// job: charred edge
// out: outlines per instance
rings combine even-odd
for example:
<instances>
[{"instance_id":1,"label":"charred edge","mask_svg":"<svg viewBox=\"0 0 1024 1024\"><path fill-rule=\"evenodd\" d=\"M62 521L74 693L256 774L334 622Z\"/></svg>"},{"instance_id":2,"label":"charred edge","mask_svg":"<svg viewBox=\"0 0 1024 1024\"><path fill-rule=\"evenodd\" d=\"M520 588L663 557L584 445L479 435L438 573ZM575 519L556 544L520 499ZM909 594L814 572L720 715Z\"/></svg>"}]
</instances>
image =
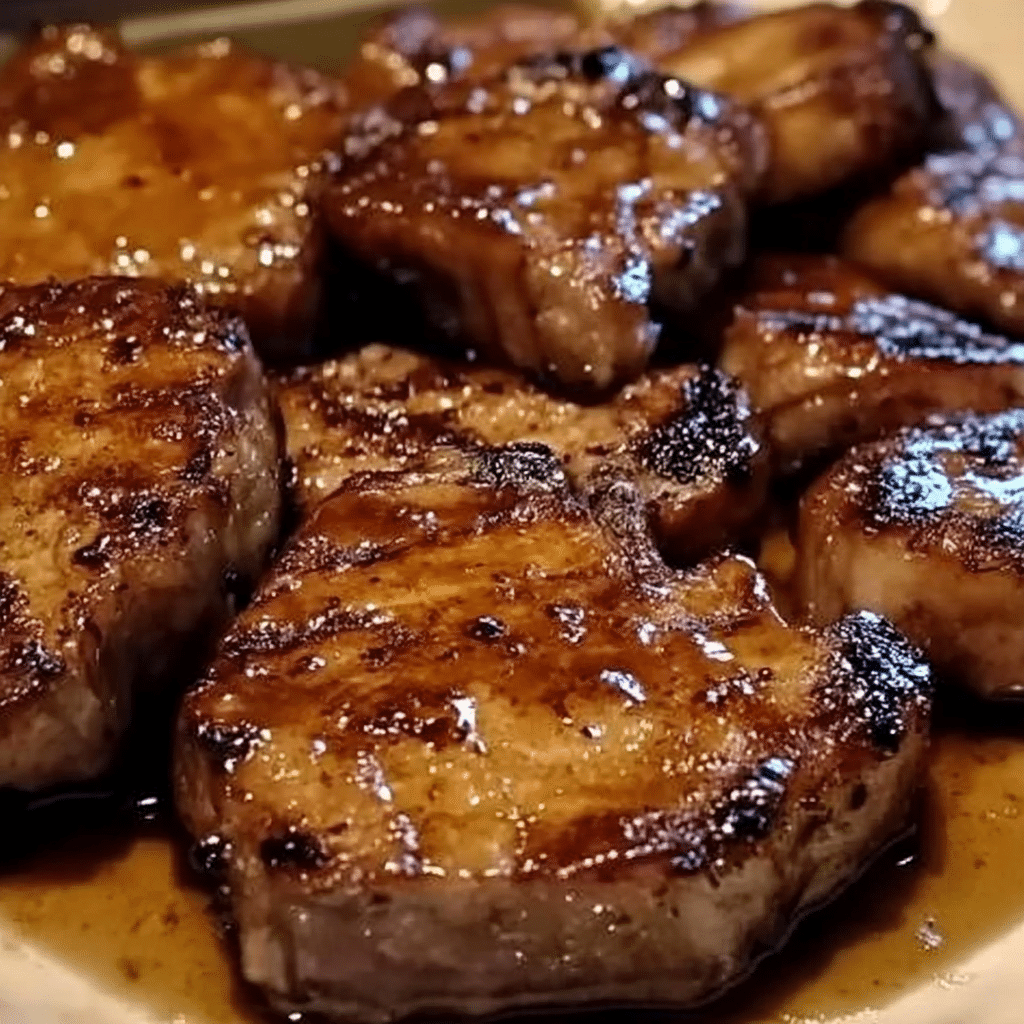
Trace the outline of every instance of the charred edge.
<instances>
[{"instance_id":1,"label":"charred edge","mask_svg":"<svg viewBox=\"0 0 1024 1024\"><path fill-rule=\"evenodd\" d=\"M628 86L650 73L650 64L640 56L620 46L609 45L602 47L581 51L564 50L525 58L514 67L513 73L524 75L536 80L580 78L592 83L608 82L621 86Z\"/></svg>"},{"instance_id":2,"label":"charred edge","mask_svg":"<svg viewBox=\"0 0 1024 1024\"><path fill-rule=\"evenodd\" d=\"M229 769L234 765L251 757L260 740L259 729L249 722L231 723L201 722L195 730L195 738L199 746L214 757L224 768Z\"/></svg>"},{"instance_id":3,"label":"charred edge","mask_svg":"<svg viewBox=\"0 0 1024 1024\"><path fill-rule=\"evenodd\" d=\"M291 825L283 834L266 838L260 845L260 857L265 866L273 870L299 869L314 870L324 867L331 859L320 839Z\"/></svg>"},{"instance_id":4,"label":"charred edge","mask_svg":"<svg viewBox=\"0 0 1024 1024\"><path fill-rule=\"evenodd\" d=\"M523 491L540 491L550 492L562 489L566 486L566 477L559 461L551 449L541 443L523 442L500 447L484 448L474 455L472 476L475 482L494 489L511 488Z\"/></svg>"},{"instance_id":5,"label":"charred edge","mask_svg":"<svg viewBox=\"0 0 1024 1024\"><path fill-rule=\"evenodd\" d=\"M753 460L760 446L748 430L748 418L741 404L736 383L720 370L706 370L685 382L682 389L685 409L658 426L639 443L638 456L645 467L655 473L684 485L691 485L709 477L739 484L751 478Z\"/></svg>"},{"instance_id":6,"label":"charred edge","mask_svg":"<svg viewBox=\"0 0 1024 1024\"><path fill-rule=\"evenodd\" d=\"M352 568L367 567L387 558L388 550L377 544L365 543L355 547L340 546L323 534L312 534L297 539L288 547L279 561L277 569L279 575L318 572L339 572Z\"/></svg>"},{"instance_id":7,"label":"charred edge","mask_svg":"<svg viewBox=\"0 0 1024 1024\"><path fill-rule=\"evenodd\" d=\"M897 752L918 715L928 711L933 690L932 673L922 654L905 639L888 621L872 613L862 612L847 617L832 627L831 634L837 644L829 668L829 679L817 695L822 712L827 717L845 723L853 730L864 730L872 743L887 754Z\"/></svg>"},{"instance_id":8,"label":"charred edge","mask_svg":"<svg viewBox=\"0 0 1024 1024\"><path fill-rule=\"evenodd\" d=\"M19 641L8 646L3 659L3 669L6 674L26 675L31 678L41 680L53 679L63 674L66 668L65 660L54 652L49 650L39 639L32 638Z\"/></svg>"}]
</instances>

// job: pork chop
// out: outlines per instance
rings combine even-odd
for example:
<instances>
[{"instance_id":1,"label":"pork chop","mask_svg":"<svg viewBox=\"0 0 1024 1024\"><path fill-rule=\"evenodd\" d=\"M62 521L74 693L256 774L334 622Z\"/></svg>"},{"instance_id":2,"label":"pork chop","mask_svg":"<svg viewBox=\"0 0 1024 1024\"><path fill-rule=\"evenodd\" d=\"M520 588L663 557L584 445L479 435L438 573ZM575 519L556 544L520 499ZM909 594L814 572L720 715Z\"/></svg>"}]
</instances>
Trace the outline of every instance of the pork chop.
<instances>
[{"instance_id":1,"label":"pork chop","mask_svg":"<svg viewBox=\"0 0 1024 1024\"><path fill-rule=\"evenodd\" d=\"M749 106L766 125L770 136L771 160L759 194L763 201L778 202L814 196L857 178L872 178L898 168L919 155L937 108L926 58L933 40L917 15L903 5L882 0L865 0L851 7L815 3L765 14L696 35L675 52L656 54L656 66L665 73L727 95Z\"/></svg>"},{"instance_id":2,"label":"pork chop","mask_svg":"<svg viewBox=\"0 0 1024 1024\"><path fill-rule=\"evenodd\" d=\"M937 68L936 79L947 114L945 130L935 149L922 163L902 176L885 192L864 205L851 220L840 243L844 253L896 289L940 304L965 316L1017 335L1024 333L1024 122L991 82L970 66L947 57Z\"/></svg>"},{"instance_id":3,"label":"pork chop","mask_svg":"<svg viewBox=\"0 0 1024 1024\"><path fill-rule=\"evenodd\" d=\"M340 138L345 100L341 87L318 75L247 54L224 41L170 55L143 56L124 49L115 35L83 26L45 29L0 71L0 278L28 284L51 280L72 281L94 273L186 280L211 301L241 310L262 355L291 361L303 354L319 302L323 231L316 205Z\"/></svg>"},{"instance_id":4,"label":"pork chop","mask_svg":"<svg viewBox=\"0 0 1024 1024\"><path fill-rule=\"evenodd\" d=\"M295 496L304 515L356 472L406 469L418 465L438 443L466 448L523 441L541 442L554 450L576 486L587 491L612 474L631 478L646 501L659 547L674 561L690 561L744 537L764 510L768 478L766 454L744 394L722 372L690 366L650 372L602 405L587 406L553 397L512 371L446 362L392 347L373 345L348 358L296 371L278 383L278 396L284 419Z\"/></svg>"},{"instance_id":5,"label":"pork chop","mask_svg":"<svg viewBox=\"0 0 1024 1024\"><path fill-rule=\"evenodd\" d=\"M203 306L191 291L154 282L107 278L62 285L0 287L0 687L0 785L32 790L93 777L109 765L133 708L193 670L232 610L234 592L253 583L276 539L280 501L280 442L262 372L238 316Z\"/></svg>"},{"instance_id":6,"label":"pork chop","mask_svg":"<svg viewBox=\"0 0 1024 1024\"><path fill-rule=\"evenodd\" d=\"M423 472L356 477L314 511L228 636L206 679L185 698L175 759L178 808L210 865L220 858L239 928L244 974L282 1011L323 1011L342 1021L383 1022L425 1009L445 1018L550 1004L699 1002L737 978L805 910L837 892L879 847L904 828L924 749L931 676L919 656L883 619L862 613L820 633L790 628L774 612L756 568L742 557L721 556L685 574L664 568L646 532L642 500L628 482L614 482L585 505L569 491L557 458L538 444L463 454L438 451Z\"/></svg>"},{"instance_id":7,"label":"pork chop","mask_svg":"<svg viewBox=\"0 0 1024 1024\"><path fill-rule=\"evenodd\" d=\"M498 4L477 15L454 21L443 21L426 9L412 6L391 14L367 34L344 78L356 105L369 105L386 101L404 87L438 85L454 80L485 81L519 61L533 56L616 44L643 53L650 61L678 50L701 32L738 19L744 15L739 5L711 0L701 0L693 5L660 7L642 14L615 18L605 16L588 23L567 11L523 4Z\"/></svg>"},{"instance_id":8,"label":"pork chop","mask_svg":"<svg viewBox=\"0 0 1024 1024\"><path fill-rule=\"evenodd\" d=\"M578 390L601 391L636 377L644 369L659 335L648 306L653 299L679 316L691 311L726 269L742 261L745 245L745 195L756 183L764 164L761 130L747 114L725 99L640 70L626 52L609 49L521 64L484 84L456 83L438 90L406 89L385 110L375 109L347 136L345 165L326 196L327 215L335 237L349 254L417 289L438 332L497 360Z\"/></svg>"},{"instance_id":9,"label":"pork chop","mask_svg":"<svg viewBox=\"0 0 1024 1024\"><path fill-rule=\"evenodd\" d=\"M912 430L852 451L814 485L801 506L798 578L803 601L816 621L830 622L852 610L870 609L887 616L926 650L932 663L944 675L986 697L1024 697L1024 431L1024 409L991 416L958 418Z\"/></svg>"},{"instance_id":10,"label":"pork chop","mask_svg":"<svg viewBox=\"0 0 1024 1024\"><path fill-rule=\"evenodd\" d=\"M1024 403L1024 344L986 333L941 309L881 290L868 279L839 260L795 261L786 287L750 292L737 306L734 323L727 329L720 365L747 389L756 413L763 417L766 436L776 468L786 472L840 449L925 420L931 413L962 410L993 412Z\"/></svg>"}]
</instances>

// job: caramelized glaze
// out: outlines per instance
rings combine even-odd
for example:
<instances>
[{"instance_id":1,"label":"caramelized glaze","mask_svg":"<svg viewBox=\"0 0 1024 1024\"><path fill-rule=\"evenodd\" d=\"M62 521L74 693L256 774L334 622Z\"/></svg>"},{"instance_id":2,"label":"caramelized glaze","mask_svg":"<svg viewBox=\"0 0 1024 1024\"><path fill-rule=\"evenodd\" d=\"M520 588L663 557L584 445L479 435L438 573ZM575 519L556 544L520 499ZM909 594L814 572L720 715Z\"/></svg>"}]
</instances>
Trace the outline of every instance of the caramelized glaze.
<instances>
[{"instance_id":1,"label":"caramelized glaze","mask_svg":"<svg viewBox=\"0 0 1024 1024\"><path fill-rule=\"evenodd\" d=\"M518 373L436 359L397 348L372 345L344 359L298 370L276 382L284 421L294 496L300 509L307 512L355 473L415 467L439 446L473 447L528 441L549 445L579 488L588 489L615 476L634 481L646 501L660 548L676 561L690 561L746 536L764 508L768 478L767 456L745 394L723 373L690 365L649 372L600 405L584 405L546 393Z\"/></svg>"},{"instance_id":2,"label":"caramelized glaze","mask_svg":"<svg viewBox=\"0 0 1024 1024\"><path fill-rule=\"evenodd\" d=\"M413 87L356 122L345 139L346 162L326 196L327 217L335 237L348 254L414 288L435 330L494 361L509 364L569 388L598 393L633 378L646 366L660 333L649 307L652 300L682 316L745 254L745 197L764 167L763 132L745 111L723 98L648 72L627 52L612 48L525 62L484 83L455 83L438 90Z\"/></svg>"},{"instance_id":3,"label":"caramelized glaze","mask_svg":"<svg viewBox=\"0 0 1024 1024\"><path fill-rule=\"evenodd\" d=\"M186 280L210 300L241 309L263 354L295 359L311 331L318 300L322 236L314 205L340 135L345 94L332 80L245 53L224 40L170 56L142 56L124 49L115 35L83 26L45 29L3 68L0 84L0 277L22 283L75 279L94 273Z\"/></svg>"}]
</instances>

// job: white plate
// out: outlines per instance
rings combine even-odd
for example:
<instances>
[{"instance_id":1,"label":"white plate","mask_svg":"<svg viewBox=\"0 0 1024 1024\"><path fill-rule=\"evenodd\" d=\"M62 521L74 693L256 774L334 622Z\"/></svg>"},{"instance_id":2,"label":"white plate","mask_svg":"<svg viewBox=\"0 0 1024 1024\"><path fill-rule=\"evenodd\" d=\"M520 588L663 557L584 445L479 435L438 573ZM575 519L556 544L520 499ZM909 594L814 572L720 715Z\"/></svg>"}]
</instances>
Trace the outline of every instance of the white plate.
<instances>
[{"instance_id":1,"label":"white plate","mask_svg":"<svg viewBox=\"0 0 1024 1024\"><path fill-rule=\"evenodd\" d=\"M215 1019L156 1010L146 1000L144 985L133 1000L106 989L91 975L62 960L55 949L37 948L19 938L15 930L0 920L0 1024L234 1024L233 1019ZM1022 1024L1024 1012L1024 906L1021 925L932 982L901 997L883 1009L864 1010L841 1020L813 1019L818 1024ZM985 66L1020 105L1024 107L1024 12L1015 0L920 0L918 5L934 21L946 46ZM126 34L131 41L148 42L194 33L215 34L308 20L316 21L341 12L362 10L381 5L374 0L268 0L251 4L231 4L187 15L141 16L128 25ZM23 4L18 10L34 7L50 13L61 4ZM790 1016L792 1024L804 1024Z\"/></svg>"}]
</instances>

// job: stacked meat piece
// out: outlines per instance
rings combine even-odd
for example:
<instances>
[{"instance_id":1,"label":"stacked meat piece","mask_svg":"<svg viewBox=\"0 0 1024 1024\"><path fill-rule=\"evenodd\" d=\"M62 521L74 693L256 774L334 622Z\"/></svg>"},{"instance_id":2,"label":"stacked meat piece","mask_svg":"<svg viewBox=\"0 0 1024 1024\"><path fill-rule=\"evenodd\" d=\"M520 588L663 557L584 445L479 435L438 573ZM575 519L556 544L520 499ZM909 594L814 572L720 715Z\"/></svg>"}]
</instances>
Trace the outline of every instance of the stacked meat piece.
<instances>
[{"instance_id":1,"label":"stacked meat piece","mask_svg":"<svg viewBox=\"0 0 1024 1024\"><path fill-rule=\"evenodd\" d=\"M757 17L716 2L591 23L566 13L507 6L457 25L407 11L376 27L341 80L275 64L220 43L169 56L140 56L85 25L43 31L0 75L0 277L0 395L8 527L0 544L0 783L32 790L94 776L109 764L136 702L194 679L178 718L174 772L178 812L226 890L239 926L243 971L279 1009L375 1023L430 1010L447 1015L614 1001L699 1004L736 980L808 909L835 894L908 825L925 753L934 666L992 697L1021 692L1014 660L981 655L1015 625L990 609L1019 605L1024 347L1014 339L1014 207L1021 124L981 74L940 52L922 21L899 4L867 0L852 7L818 3ZM807 622L786 622L751 558L773 502L773 485L825 470L801 507L797 578ZM333 323L330 358L310 365L325 283L346 274L410 305L414 324L398 337L361 337ZM841 254L765 255L751 242L750 219L772 209L811 210L825 200L842 226ZM865 194L867 206L845 210L835 197ZM293 366L265 377L259 357ZM950 619L970 625L949 643Z\"/></svg>"}]
</instances>

